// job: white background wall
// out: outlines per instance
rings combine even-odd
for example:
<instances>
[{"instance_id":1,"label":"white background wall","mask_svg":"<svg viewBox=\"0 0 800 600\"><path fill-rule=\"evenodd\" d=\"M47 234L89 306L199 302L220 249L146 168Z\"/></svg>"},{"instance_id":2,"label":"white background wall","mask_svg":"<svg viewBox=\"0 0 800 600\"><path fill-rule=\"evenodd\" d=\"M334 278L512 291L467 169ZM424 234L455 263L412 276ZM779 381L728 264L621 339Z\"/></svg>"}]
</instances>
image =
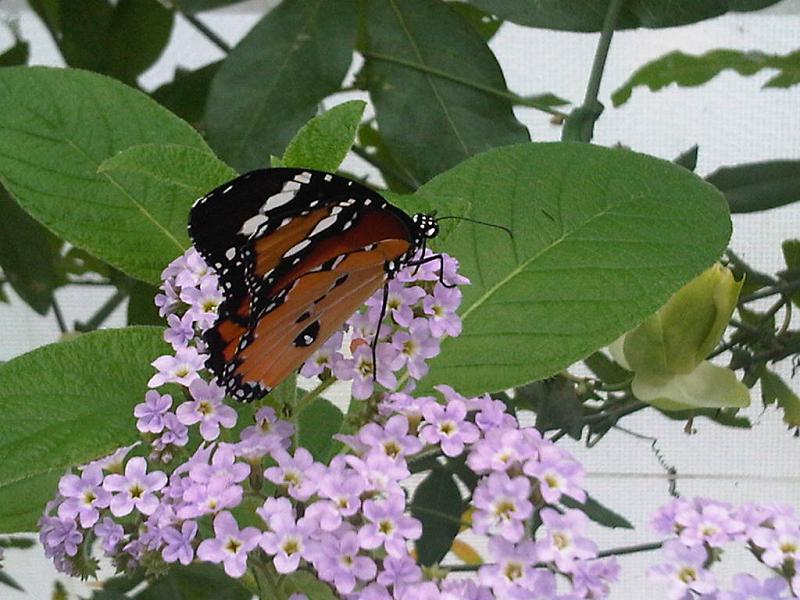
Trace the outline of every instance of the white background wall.
<instances>
[{"instance_id":1,"label":"white background wall","mask_svg":"<svg viewBox=\"0 0 800 600\"><path fill-rule=\"evenodd\" d=\"M719 166L778 158L800 159L800 88L761 90L769 72L747 78L727 72L702 88L668 88L656 94L637 88L628 104L615 111L607 97L639 66L674 49L697 53L716 48L734 48L786 54L797 49L800 38L800 0L789 0L757 15L730 15L695 25L664 30L620 32L614 36L600 97L609 106L597 125L595 142L604 145L619 143L670 160L696 143L700 146L698 173L708 174ZM678 469L678 489L684 496L701 495L737 502L748 500L780 501L800 504L800 441L786 431L774 409L763 411L757 401L746 411L757 426L750 432L728 430L700 420L695 435L684 434L682 425L646 411L624 420L624 426L642 435L656 438L666 461ZM650 450L650 441L615 431L591 451L573 443L568 443L587 468L589 490L596 498L629 518L636 526L635 532L595 529L596 540L605 548L655 540L647 525L648 515L668 499L666 476ZM521 94L552 92L578 103L582 99L596 43L597 35L563 33L504 25L491 43L512 90ZM800 236L800 207L791 206L759 214L736 216L732 247L756 268L770 272L781 268L780 240ZM58 331L52 316L40 318L14 296L10 304L0 304L1 361L57 339ZM165 55L140 80L148 89L171 79L175 66L194 68L217 59L221 53L183 20L179 20ZM11 600L50 598L55 573L38 549L6 553L5 568L28 590L24 595L0 587L0 598ZM21 1L0 1L0 14L18 20L25 38L32 42L34 64L59 64L59 58L43 26ZM226 40L236 43L274 1L255 1L202 16ZM658 555L646 554L622 558L623 580L611 598L636 598L652 589L642 573ZM66 289L61 290L58 297L68 322L88 316L113 292L109 289ZM558 140L561 130L550 124L547 116L526 108L517 113L530 128L534 140ZM721 574L747 570L766 577L743 553L731 553ZM87 590L83 583L62 579L72 594ZM118 310L108 325L124 325L124 312ZM0 31L0 50L11 44L11 37ZM367 170L357 158L347 168ZM346 403L345 394L335 399Z\"/></svg>"}]
</instances>

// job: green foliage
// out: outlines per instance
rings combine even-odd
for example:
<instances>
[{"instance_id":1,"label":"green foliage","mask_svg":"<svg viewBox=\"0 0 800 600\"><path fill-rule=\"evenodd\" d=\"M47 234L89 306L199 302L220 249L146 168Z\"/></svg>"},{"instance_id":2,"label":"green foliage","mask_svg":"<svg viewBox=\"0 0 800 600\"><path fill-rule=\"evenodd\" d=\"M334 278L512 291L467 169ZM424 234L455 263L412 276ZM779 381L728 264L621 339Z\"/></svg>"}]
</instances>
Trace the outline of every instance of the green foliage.
<instances>
[{"instance_id":1,"label":"green foliage","mask_svg":"<svg viewBox=\"0 0 800 600\"><path fill-rule=\"evenodd\" d=\"M164 327L166 320L159 315L158 309L155 305L154 300L155 296L158 292L158 287L144 282L134 281L129 291L129 297L127 311L127 325L152 325Z\"/></svg>"},{"instance_id":2,"label":"green foliage","mask_svg":"<svg viewBox=\"0 0 800 600\"><path fill-rule=\"evenodd\" d=\"M635 153L580 144L530 144L497 149L473 158L432 180L416 193L432 202L469 201L473 218L513 228L514 238L496 229L464 222L439 248L459 258L463 271L473 282L465 289L461 312L464 328L462 336L446 340L422 386L427 389L435 383L452 383L464 394L504 389L548 376L615 339L661 306L680 286L720 256L731 232L724 200L712 187L679 166Z\"/></svg>"},{"instance_id":3,"label":"green foliage","mask_svg":"<svg viewBox=\"0 0 800 600\"><path fill-rule=\"evenodd\" d=\"M496 33L503 22L497 16L482 10L471 4L465 1L451 1L448 5L456 11L475 28L484 40L488 42Z\"/></svg>"},{"instance_id":4,"label":"green foliage","mask_svg":"<svg viewBox=\"0 0 800 600\"><path fill-rule=\"evenodd\" d=\"M363 101L356 100L343 103L329 109L324 113L315 117L305 124L290 142L287 147L282 160L283 165L289 167L300 167L335 172L351 148L360 121L366 105Z\"/></svg>"},{"instance_id":5,"label":"green foliage","mask_svg":"<svg viewBox=\"0 0 800 600\"><path fill-rule=\"evenodd\" d=\"M765 210L789 204L800 200L800 161L768 161L770 162L753 163L721 168L709 175L706 179L721 191L728 201L731 213L747 213Z\"/></svg>"},{"instance_id":6,"label":"green foliage","mask_svg":"<svg viewBox=\"0 0 800 600\"><path fill-rule=\"evenodd\" d=\"M4 189L0 189L0 263L4 276L18 295L39 314L44 315L49 311L53 301L53 292L62 280L58 273L57 260L61 243L52 233L28 215L8 194Z\"/></svg>"},{"instance_id":7,"label":"green foliage","mask_svg":"<svg viewBox=\"0 0 800 600\"><path fill-rule=\"evenodd\" d=\"M168 350L160 328L134 327L129 329L100 331L82 335L72 341L48 345L0 365L0 404L3 408L3 418L0 423L0 532L32 531L65 468L99 458L137 438L132 415L133 406L141 402L152 370L149 363Z\"/></svg>"},{"instance_id":8,"label":"green foliage","mask_svg":"<svg viewBox=\"0 0 800 600\"><path fill-rule=\"evenodd\" d=\"M239 171L245 171L266 166L270 155L280 156L295 133L316 111L318 105L324 98L338 89L350 65L355 41L357 10L356 0L286 0L268 13L230 53L212 80L206 111L206 123L209 141L222 158Z\"/></svg>"},{"instance_id":9,"label":"green foliage","mask_svg":"<svg viewBox=\"0 0 800 600\"><path fill-rule=\"evenodd\" d=\"M761 373L760 378L763 404L767 406L774 403L783 410L783 421L791 428L796 428L800 427L800 397L776 374L764 368Z\"/></svg>"},{"instance_id":10,"label":"green foliage","mask_svg":"<svg viewBox=\"0 0 800 600\"><path fill-rule=\"evenodd\" d=\"M326 464L342 445L331 437L339 431L345 418L340 409L324 398L318 397L299 414L297 420L297 433L298 445L303 447L310 451L315 459Z\"/></svg>"},{"instance_id":11,"label":"green foliage","mask_svg":"<svg viewBox=\"0 0 800 600\"><path fill-rule=\"evenodd\" d=\"M28 43L17 38L14 45L0 54L0 67L14 66L27 63L30 49Z\"/></svg>"},{"instance_id":12,"label":"green foliage","mask_svg":"<svg viewBox=\"0 0 800 600\"><path fill-rule=\"evenodd\" d=\"M634 88L640 86L646 86L652 91L657 91L673 83L683 87L699 86L709 81L725 70L731 69L744 76L754 75L764 69L775 69L780 72L768 80L763 86L786 88L800 83L800 50L784 56L766 54L761 52L744 52L720 49L711 51L701 56L688 55L679 51L675 51L653 61L636 71L630 79L612 94L613 106L620 106L629 100Z\"/></svg>"},{"instance_id":13,"label":"green foliage","mask_svg":"<svg viewBox=\"0 0 800 600\"><path fill-rule=\"evenodd\" d=\"M612 0L469 0L475 5L502 18L525 26L570 31L592 32L600 31ZM730 11L754 11L774 4L779 0L680 0L676 2L665 2L661 0L628 0L623 4L615 29L625 29L641 27L657 28L688 24L718 16Z\"/></svg>"},{"instance_id":14,"label":"green foliage","mask_svg":"<svg viewBox=\"0 0 800 600\"><path fill-rule=\"evenodd\" d=\"M185 70L180 68L176 69L173 80L158 87L151 95L155 100L181 118L196 127L202 127L206 108L206 102L212 80L223 61L216 61L194 71Z\"/></svg>"},{"instance_id":15,"label":"green foliage","mask_svg":"<svg viewBox=\"0 0 800 600\"><path fill-rule=\"evenodd\" d=\"M495 57L475 29L450 7L434 0L374 0L368 3L365 80L374 104L382 139L396 160L421 183L469 157L495 147L529 140L528 131L515 119L503 76Z\"/></svg>"},{"instance_id":16,"label":"green foliage","mask_svg":"<svg viewBox=\"0 0 800 600\"><path fill-rule=\"evenodd\" d=\"M85 71L29 67L13 67L0 71L0 179L21 205L34 217L64 239L138 278L155 283L166 262L187 248L184 212L180 214L159 198L153 198L150 205L142 205L111 172L98 173L100 164L120 151L138 144L179 144L207 151L206 145L193 129L144 95L111 79Z\"/></svg>"},{"instance_id":17,"label":"green foliage","mask_svg":"<svg viewBox=\"0 0 800 600\"><path fill-rule=\"evenodd\" d=\"M280 579L280 588L287 598L294 593L301 593L306 595L309 599L320 600L338 600L338 598L329 585L321 581L308 572L302 571L298 571Z\"/></svg>"},{"instance_id":18,"label":"green foliage","mask_svg":"<svg viewBox=\"0 0 800 600\"><path fill-rule=\"evenodd\" d=\"M176 564L172 566L166 574L148 583L145 588L131 594L145 579L143 573L139 570L130 575L118 576L105 581L101 590L95 590L89 600L250 600L253 595L236 580L227 576L219 565L207 563L194 563L187 566Z\"/></svg>"},{"instance_id":19,"label":"green foliage","mask_svg":"<svg viewBox=\"0 0 800 600\"><path fill-rule=\"evenodd\" d=\"M568 508L580 510L585 513L588 518L604 527L613 528L634 529L634 526L624 517L604 506L592 497L587 495L586 501L582 503L563 495L560 501Z\"/></svg>"},{"instance_id":20,"label":"green foliage","mask_svg":"<svg viewBox=\"0 0 800 600\"><path fill-rule=\"evenodd\" d=\"M415 543L419 563L428 566L438 563L447 553L460 529L461 515L464 509L458 487L451 473L444 469L435 468L417 488L410 506L412 516L420 520L423 528L422 536Z\"/></svg>"},{"instance_id":21,"label":"green foliage","mask_svg":"<svg viewBox=\"0 0 800 600\"><path fill-rule=\"evenodd\" d=\"M122 0L114 3L107 0L83 0L79 2L68 0L29 0L30 4L45 23L68 65L105 74L135 85L136 78L158 59L170 38L174 17L172 12L157 0Z\"/></svg>"}]
</instances>

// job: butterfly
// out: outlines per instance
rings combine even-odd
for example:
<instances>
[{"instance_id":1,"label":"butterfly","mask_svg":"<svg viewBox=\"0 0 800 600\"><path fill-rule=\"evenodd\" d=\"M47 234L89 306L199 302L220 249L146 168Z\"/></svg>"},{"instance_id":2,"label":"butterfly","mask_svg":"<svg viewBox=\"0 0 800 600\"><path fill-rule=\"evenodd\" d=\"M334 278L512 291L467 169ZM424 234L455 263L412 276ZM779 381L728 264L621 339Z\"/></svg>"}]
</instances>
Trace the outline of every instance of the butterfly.
<instances>
[{"instance_id":1,"label":"butterfly","mask_svg":"<svg viewBox=\"0 0 800 600\"><path fill-rule=\"evenodd\" d=\"M219 307L217 321L204 335L209 357L206 364L230 396L246 402L266 395L306 361L371 296L403 267L438 259L441 255L415 258L425 251L427 241L439 233L436 217L421 213L410 216L361 183L334 174L306 169L274 168L252 171L219 186L195 202L190 212L188 229L195 248L218 274L225 298Z\"/></svg>"}]
</instances>

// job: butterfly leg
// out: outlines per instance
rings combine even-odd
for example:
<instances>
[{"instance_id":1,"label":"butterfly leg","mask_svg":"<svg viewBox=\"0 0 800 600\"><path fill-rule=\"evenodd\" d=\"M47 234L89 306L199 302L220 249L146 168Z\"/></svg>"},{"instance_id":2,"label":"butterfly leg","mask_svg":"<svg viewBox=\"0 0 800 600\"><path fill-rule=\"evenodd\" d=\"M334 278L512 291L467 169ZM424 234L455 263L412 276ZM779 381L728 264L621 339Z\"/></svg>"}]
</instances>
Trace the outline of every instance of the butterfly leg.
<instances>
[{"instance_id":1,"label":"butterfly leg","mask_svg":"<svg viewBox=\"0 0 800 600\"><path fill-rule=\"evenodd\" d=\"M384 317L385 317L388 303L389 287L389 279L387 279L384 284L383 289L383 294L380 313L375 334L372 341L371 346L373 365L373 381L377 381L377 346L380 334L380 331Z\"/></svg>"},{"instance_id":2,"label":"butterfly leg","mask_svg":"<svg viewBox=\"0 0 800 600\"><path fill-rule=\"evenodd\" d=\"M442 254L434 254L418 261L407 262L404 266L416 266L417 270L421 265L438 260L440 264L439 267L439 282L445 287L451 289L458 286L455 284L449 284L444 281L444 259Z\"/></svg>"}]
</instances>

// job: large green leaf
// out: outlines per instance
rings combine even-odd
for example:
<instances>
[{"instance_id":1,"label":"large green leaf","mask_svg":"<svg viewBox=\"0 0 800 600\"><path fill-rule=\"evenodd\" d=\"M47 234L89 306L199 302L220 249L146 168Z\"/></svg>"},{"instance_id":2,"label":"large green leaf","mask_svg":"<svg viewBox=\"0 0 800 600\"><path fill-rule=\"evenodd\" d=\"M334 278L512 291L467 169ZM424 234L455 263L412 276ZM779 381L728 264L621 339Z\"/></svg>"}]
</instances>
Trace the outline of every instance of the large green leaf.
<instances>
[{"instance_id":1,"label":"large green leaf","mask_svg":"<svg viewBox=\"0 0 800 600\"><path fill-rule=\"evenodd\" d=\"M242 172L266 166L270 155L280 156L287 144L300 127L314 115L320 101L338 89L351 63L356 30L357 0L286 0L266 15L231 52L213 79L207 104L206 123L210 143L223 159Z\"/></svg>"},{"instance_id":2,"label":"large green leaf","mask_svg":"<svg viewBox=\"0 0 800 600\"><path fill-rule=\"evenodd\" d=\"M470 217L512 228L513 239L500 230L466 222L461 224L439 248L455 256L473 285L465 287L462 306L463 334L444 341L441 356L433 360L431 373L422 383L423 387L446 382L467 393L502 390L548 376L604 346L657 310L680 287L720 256L732 229L723 197L711 186L678 165L625 150L604 148L586 144L521 144L494 150L473 158L431 181L416 193L432 202L462 200L471 203Z\"/></svg>"},{"instance_id":3,"label":"large green leaf","mask_svg":"<svg viewBox=\"0 0 800 600\"><path fill-rule=\"evenodd\" d=\"M324 171L336 171L352 146L366 103L359 100L353 100L338 105L315 117L303 126L295 137L290 141L282 160L283 166L312 168Z\"/></svg>"},{"instance_id":4,"label":"large green leaf","mask_svg":"<svg viewBox=\"0 0 800 600\"><path fill-rule=\"evenodd\" d=\"M749 213L778 207L800 200L800 161L768 161L770 162L753 163L721 168L707 176L707 180L720 190L728 201L731 213Z\"/></svg>"},{"instance_id":5,"label":"large green leaf","mask_svg":"<svg viewBox=\"0 0 800 600\"><path fill-rule=\"evenodd\" d=\"M515 118L503 75L493 54L481 36L461 15L444 3L433 0L372 0L368 5L368 40L366 50L366 81L376 110L378 125L385 143L398 162L422 182L472 156L490 148L529 140L528 132Z\"/></svg>"},{"instance_id":6,"label":"large green leaf","mask_svg":"<svg viewBox=\"0 0 800 600\"><path fill-rule=\"evenodd\" d=\"M341 429L344 418L342 411L328 400L318 397L299 414L297 420L297 433L298 445L307 449L317 461L327 463L341 444L332 437Z\"/></svg>"},{"instance_id":7,"label":"large green leaf","mask_svg":"<svg viewBox=\"0 0 800 600\"><path fill-rule=\"evenodd\" d=\"M711 80L725 70L733 70L741 75L750 76L764 69L779 70L776 74L765 83L763 87L788 87L800 83L800 50L784 56L766 54L761 52L745 52L721 49L711 51L700 56L689 55L678 51L672 52L643 66L634 73L629 80L612 94L612 101L615 107L628 101L635 87L646 86L652 91L657 91L673 83L683 87L699 86Z\"/></svg>"},{"instance_id":8,"label":"large green leaf","mask_svg":"<svg viewBox=\"0 0 800 600\"><path fill-rule=\"evenodd\" d=\"M137 77L158 59L170 38L174 15L163 3L156 0L121 0L117 3L106 0L84 0L77 2L69 0L30 0L31 4L48 27L66 62L71 66L99 72L119 79L130 84L135 84Z\"/></svg>"},{"instance_id":9,"label":"large green leaf","mask_svg":"<svg viewBox=\"0 0 800 600\"><path fill-rule=\"evenodd\" d=\"M4 189L0 188L0 266L6 279L20 297L24 301L39 314L45 315L52 305L54 288L63 280L59 275L56 265L61 244L52 233L29 216L8 194Z\"/></svg>"},{"instance_id":10,"label":"large green leaf","mask_svg":"<svg viewBox=\"0 0 800 600\"><path fill-rule=\"evenodd\" d=\"M525 26L572 31L591 32L600 31L611 0L469 0L475 5L502 18ZM622 6L617 22L617 29L624 29L641 27L654 28L669 27L692 23L718 16L730 11L749 11L758 10L774 4L780 0L674 0L669 2L662 0L627 0Z\"/></svg>"},{"instance_id":11,"label":"large green leaf","mask_svg":"<svg viewBox=\"0 0 800 600\"><path fill-rule=\"evenodd\" d=\"M446 555L459 531L463 506L460 492L452 474L443 469L435 468L417 488L410 506L412 515L421 521L423 526L422 537L415 542L419 563L428 566L438 563Z\"/></svg>"},{"instance_id":12,"label":"large green leaf","mask_svg":"<svg viewBox=\"0 0 800 600\"><path fill-rule=\"evenodd\" d=\"M148 379L153 371L150 362L169 349L162 339L162 329L155 327L135 327L119 330L105 330L83 335L72 341L48 345L0 365L0 406L3 416L0 420L0 532L31 531L46 503L56 491L56 482L66 468L98 458L137 439L132 412L134 405L142 401Z\"/></svg>"},{"instance_id":13,"label":"large green leaf","mask_svg":"<svg viewBox=\"0 0 800 600\"><path fill-rule=\"evenodd\" d=\"M29 213L61 237L134 277L155 283L166 263L186 248L185 215L177 215L176 208L163 199L154 197L144 204L125 189L112 173L98 173L98 165L130 146L150 143L186 145L210 153L200 136L189 126L143 94L109 78L84 71L33 67L16 67L0 70L0 180Z\"/></svg>"}]
</instances>

